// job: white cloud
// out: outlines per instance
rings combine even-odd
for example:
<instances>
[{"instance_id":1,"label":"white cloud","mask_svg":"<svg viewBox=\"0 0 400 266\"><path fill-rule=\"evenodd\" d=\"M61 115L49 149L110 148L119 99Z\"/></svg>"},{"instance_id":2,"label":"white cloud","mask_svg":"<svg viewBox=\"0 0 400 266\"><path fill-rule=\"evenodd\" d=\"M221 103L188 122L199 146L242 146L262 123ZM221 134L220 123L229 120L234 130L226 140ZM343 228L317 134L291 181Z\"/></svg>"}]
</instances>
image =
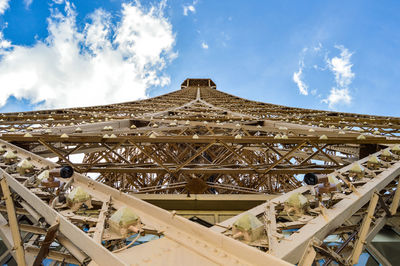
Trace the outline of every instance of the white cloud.
<instances>
[{"instance_id":1,"label":"white cloud","mask_svg":"<svg viewBox=\"0 0 400 266\"><path fill-rule=\"evenodd\" d=\"M175 39L171 24L163 15L164 3L146 10L138 4L122 4L121 20L115 26L111 22L111 15L100 9L90 15L90 22L86 23L83 30L79 30L76 24L76 14L73 6L66 0L64 14L56 9L51 10L52 15L48 19L48 37L42 41L38 41L31 47L15 45L7 41L0 34L0 107L6 103L6 99L12 95L19 99L26 98L35 104L45 101L39 108L69 107L94 105L133 100L146 97L146 89L152 86L164 86L170 83L169 77L165 75L163 71L168 63L178 55L173 50Z\"/></svg>"},{"instance_id":2,"label":"white cloud","mask_svg":"<svg viewBox=\"0 0 400 266\"><path fill-rule=\"evenodd\" d=\"M194 13L196 13L196 9L195 7L198 1L196 0L195 0L191 3L193 4L187 4L183 5L183 14L184 16L188 16L189 14L189 12Z\"/></svg>"},{"instance_id":3,"label":"white cloud","mask_svg":"<svg viewBox=\"0 0 400 266\"><path fill-rule=\"evenodd\" d=\"M330 94L327 98L322 100L322 102L327 103L329 106L329 108L333 108L338 104L350 104L352 99L349 92L348 88L336 89L338 88L332 88L330 92Z\"/></svg>"},{"instance_id":4,"label":"white cloud","mask_svg":"<svg viewBox=\"0 0 400 266\"><path fill-rule=\"evenodd\" d=\"M306 95L308 95L308 87L306 83L302 81L302 75L304 66L304 62L300 60L299 69L298 71L293 73L293 81L296 83L301 94Z\"/></svg>"},{"instance_id":5,"label":"white cloud","mask_svg":"<svg viewBox=\"0 0 400 266\"><path fill-rule=\"evenodd\" d=\"M314 52L318 52L322 49L322 45L319 41L318 45L314 46L313 48Z\"/></svg>"},{"instance_id":6,"label":"white cloud","mask_svg":"<svg viewBox=\"0 0 400 266\"><path fill-rule=\"evenodd\" d=\"M328 104L329 108L334 109L336 105L345 104L351 104L352 99L351 94L350 86L355 76L355 75L352 71L352 67L351 58L352 54L348 49L341 45L337 45L334 47L340 51L340 55L330 58L328 51L321 43L319 43L313 47L301 49L299 67L298 71L293 73L292 79L296 84L301 94L305 95L309 95L309 87L304 81L304 70L307 70L307 74L311 71L316 75L323 71L330 70L333 74L335 78L335 84L331 89L328 96L322 97L321 94L317 95L317 89L311 90L310 94L318 98L321 98L324 103ZM310 66L306 67L305 61ZM318 78L313 80L319 81Z\"/></svg>"},{"instance_id":7,"label":"white cloud","mask_svg":"<svg viewBox=\"0 0 400 266\"><path fill-rule=\"evenodd\" d=\"M0 58L1 60L2 51L7 49L11 47L11 42L4 39L3 33L0 30Z\"/></svg>"},{"instance_id":8,"label":"white cloud","mask_svg":"<svg viewBox=\"0 0 400 266\"><path fill-rule=\"evenodd\" d=\"M0 0L0 15L3 14L4 14L5 10L9 8L9 0Z\"/></svg>"},{"instance_id":9,"label":"white cloud","mask_svg":"<svg viewBox=\"0 0 400 266\"><path fill-rule=\"evenodd\" d=\"M197 12L196 11L195 6L193 5L186 5L184 6L183 7L183 12L184 16L188 16L189 11L193 13Z\"/></svg>"},{"instance_id":10,"label":"white cloud","mask_svg":"<svg viewBox=\"0 0 400 266\"><path fill-rule=\"evenodd\" d=\"M329 69L334 73L336 82L338 86L343 87L347 87L352 81L355 75L352 71L351 69L353 65L352 65L350 61L352 54L343 46L335 46L335 48L339 49L341 52L340 57L333 57L332 59L328 59L327 62Z\"/></svg>"},{"instance_id":11,"label":"white cloud","mask_svg":"<svg viewBox=\"0 0 400 266\"><path fill-rule=\"evenodd\" d=\"M208 49L209 47L207 43L206 42L202 42L201 45L203 49Z\"/></svg>"},{"instance_id":12,"label":"white cloud","mask_svg":"<svg viewBox=\"0 0 400 266\"><path fill-rule=\"evenodd\" d=\"M334 108L338 104L351 104L352 98L350 94L349 87L355 75L352 71L352 65L350 61L352 55L346 47L339 45L341 46L334 46L341 51L340 57L327 58L327 64L329 68L335 76L336 87L333 87L330 92L330 95L326 99L322 100L329 105L329 108Z\"/></svg>"},{"instance_id":13,"label":"white cloud","mask_svg":"<svg viewBox=\"0 0 400 266\"><path fill-rule=\"evenodd\" d=\"M32 0L23 0L25 5L25 8L28 9L32 3L34 1Z\"/></svg>"}]
</instances>

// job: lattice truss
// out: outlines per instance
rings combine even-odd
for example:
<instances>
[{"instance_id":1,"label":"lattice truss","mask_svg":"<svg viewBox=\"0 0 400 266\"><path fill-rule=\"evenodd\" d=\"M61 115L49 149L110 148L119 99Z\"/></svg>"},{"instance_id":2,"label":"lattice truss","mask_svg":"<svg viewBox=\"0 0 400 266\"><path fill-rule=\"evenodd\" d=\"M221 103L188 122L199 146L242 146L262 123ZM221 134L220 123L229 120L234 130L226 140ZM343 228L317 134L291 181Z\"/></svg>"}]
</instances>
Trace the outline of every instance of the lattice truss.
<instances>
[{"instance_id":1,"label":"lattice truss","mask_svg":"<svg viewBox=\"0 0 400 266\"><path fill-rule=\"evenodd\" d=\"M400 118L353 114L294 108L247 100L218 91L213 81L208 79L186 79L178 91L145 100L102 106L0 114L1 145L0 150L1 184L3 196L0 206L0 236L10 251L1 257L14 256L19 264L39 265L45 257L61 262L97 265L164 265L169 264L190 265L253 265L299 263L304 266L320 260L327 265L333 261L343 264L355 264L364 248L371 249L369 242L386 223L398 229L397 211L399 199L400 150L399 139ZM137 193L178 194L275 194L277 198L208 229L133 197ZM153 239L144 245L137 245L143 236ZM302 182L304 173L308 178L306 184ZM338 245L329 245L332 238Z\"/></svg>"},{"instance_id":2,"label":"lattice truss","mask_svg":"<svg viewBox=\"0 0 400 266\"><path fill-rule=\"evenodd\" d=\"M59 157L59 164L68 164L80 173L98 173L97 180L124 191L136 193L272 193L289 191L301 185L296 176L307 172L329 173L358 159L360 154L379 150L378 144L396 143L400 120L396 118L370 116L291 108L246 100L218 91L211 80L186 80L182 85L182 89L162 96L140 101L103 106L8 114L3 114L1 120L3 138L44 157ZM75 154L85 154L81 162L73 161L70 157Z\"/></svg>"}]
</instances>

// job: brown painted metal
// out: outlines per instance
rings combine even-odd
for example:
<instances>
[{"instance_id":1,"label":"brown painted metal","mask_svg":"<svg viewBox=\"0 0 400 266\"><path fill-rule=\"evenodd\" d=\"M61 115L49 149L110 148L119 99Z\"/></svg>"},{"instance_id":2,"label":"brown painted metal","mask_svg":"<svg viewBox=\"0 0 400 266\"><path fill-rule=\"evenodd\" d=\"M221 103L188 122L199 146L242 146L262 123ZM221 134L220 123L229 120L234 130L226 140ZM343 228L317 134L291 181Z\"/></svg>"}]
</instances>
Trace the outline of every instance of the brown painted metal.
<instances>
[{"instance_id":1,"label":"brown painted metal","mask_svg":"<svg viewBox=\"0 0 400 266\"><path fill-rule=\"evenodd\" d=\"M400 144L400 118L295 108L248 100L216 90L216 85L211 79L186 79L179 90L144 100L99 106L0 114L0 137L7 150L16 150L19 159L30 157L36 169L53 168L57 165L47 161L42 157L53 157L61 165L72 167L77 173L72 181L63 184L59 191L52 196L52 188L43 186L37 190L29 187L29 177L7 175L7 179L13 184L13 192L26 200L25 206L16 208L17 215L29 217L43 216L48 224L53 224L56 217L61 219L58 241L66 248L60 251L50 250L47 255L52 258L83 262L90 256L92 264L106 261L118 265L134 261L140 264L165 264L171 262L192 263L191 258L197 258L196 264L230 264L235 263L221 254L235 257L243 245L223 236L196 227L167 213L130 196L154 194L161 196L203 194L208 196L268 194L276 198L247 212L256 215L264 224L266 238L249 244L293 263L298 262L301 257L310 258L301 253L305 250L317 250L315 259L336 257L340 261L349 256L348 250L344 248L339 255L319 244L313 248L310 239L321 241L333 231L348 242L349 228L358 228L361 223L358 213L364 211L369 201L370 192L362 189L368 185L391 193L390 214L396 214L400 193L394 191L398 185L395 181L399 158L395 151L393 156L373 170L365 169L365 177L355 180L347 174L353 162L358 161L366 168L366 157L383 149ZM108 227L109 212L121 206L128 206L138 211L157 234L164 234L165 238L135 247L125 246L124 241L111 242ZM72 187L81 185L100 201L96 203L96 218L61 210L58 200ZM335 189L321 190L322 197L313 199L314 187L302 187L301 176L307 173L333 174L345 188L342 193ZM311 212L293 221L284 213L284 202L294 193L302 193L312 201ZM283 264L282 260L246 249L248 253L238 256L239 263L253 263L268 259ZM230 236L232 223L242 215L217 224L212 230ZM39 225L20 227L36 235L44 233ZM291 246L281 233L288 229L300 232L290 236ZM25 257L39 251L32 237L29 247L30 252ZM385 213L380 206L374 214L384 218ZM0 162L1 168L12 173L12 168ZM87 225L91 231L84 234L79 229ZM0 233L7 235L8 226L2 226ZM48 207L52 210L50 217L42 211ZM79 174L90 175L102 185ZM154 256L154 250L163 250L160 256ZM191 210L181 209L179 213L188 214ZM73 234L65 235L67 227ZM343 224L347 218L353 224ZM0 206L0 211L4 212L5 206ZM365 247L358 244L359 251ZM200 210L200 214L210 210Z\"/></svg>"}]
</instances>

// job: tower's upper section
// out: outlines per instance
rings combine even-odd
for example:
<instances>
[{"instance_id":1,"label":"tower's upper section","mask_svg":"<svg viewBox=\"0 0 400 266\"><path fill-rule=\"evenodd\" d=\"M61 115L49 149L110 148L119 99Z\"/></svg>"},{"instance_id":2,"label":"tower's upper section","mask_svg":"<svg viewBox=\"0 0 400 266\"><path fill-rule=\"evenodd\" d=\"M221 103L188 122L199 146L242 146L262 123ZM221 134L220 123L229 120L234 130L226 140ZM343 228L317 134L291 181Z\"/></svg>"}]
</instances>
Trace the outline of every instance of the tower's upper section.
<instances>
[{"instance_id":1,"label":"tower's upper section","mask_svg":"<svg viewBox=\"0 0 400 266\"><path fill-rule=\"evenodd\" d=\"M216 84L210 79L197 79L187 78L181 85L181 89L183 89L189 87L208 87L214 89L216 89Z\"/></svg>"},{"instance_id":2,"label":"tower's upper section","mask_svg":"<svg viewBox=\"0 0 400 266\"><path fill-rule=\"evenodd\" d=\"M267 120L275 126L274 121L284 123L281 127L290 128L287 123L296 124L292 127L304 128L307 135L309 129L316 130L309 127L327 127L326 131L345 131L353 129L363 132L368 132L392 137L400 135L400 117L394 117L376 116L297 108L248 100L216 89L216 84L210 79L187 78L181 85L181 89L148 99L98 106L34 111L21 113L0 114L0 133L17 131L24 132L28 128L35 129L39 124L49 127L68 124L79 125L88 121L92 123L117 119L146 119L150 117L164 119L200 121L229 121L240 120L239 124L244 123L243 117L250 119L246 123L258 122Z\"/></svg>"}]
</instances>

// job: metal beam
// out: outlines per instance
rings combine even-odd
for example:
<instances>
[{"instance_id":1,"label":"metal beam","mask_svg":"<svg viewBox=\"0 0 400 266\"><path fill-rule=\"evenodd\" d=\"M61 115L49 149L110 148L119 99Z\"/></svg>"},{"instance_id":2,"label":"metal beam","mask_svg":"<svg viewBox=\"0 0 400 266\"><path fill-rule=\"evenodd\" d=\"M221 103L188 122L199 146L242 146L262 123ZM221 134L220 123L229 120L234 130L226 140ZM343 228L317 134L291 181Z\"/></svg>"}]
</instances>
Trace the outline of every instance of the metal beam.
<instances>
[{"instance_id":1,"label":"metal beam","mask_svg":"<svg viewBox=\"0 0 400 266\"><path fill-rule=\"evenodd\" d=\"M357 188L358 193L351 193L331 208L326 210L325 219L322 214L315 218L306 225L301 228L297 233L292 235L288 238L284 239L278 244L276 256L292 263L297 263L303 253L308 241L313 237L320 239L322 239L333 229L338 227L347 219L369 201L374 191L380 191L400 174L400 163L398 162L391 166L362 186ZM345 170L350 169L347 166Z\"/></svg>"}]
</instances>

